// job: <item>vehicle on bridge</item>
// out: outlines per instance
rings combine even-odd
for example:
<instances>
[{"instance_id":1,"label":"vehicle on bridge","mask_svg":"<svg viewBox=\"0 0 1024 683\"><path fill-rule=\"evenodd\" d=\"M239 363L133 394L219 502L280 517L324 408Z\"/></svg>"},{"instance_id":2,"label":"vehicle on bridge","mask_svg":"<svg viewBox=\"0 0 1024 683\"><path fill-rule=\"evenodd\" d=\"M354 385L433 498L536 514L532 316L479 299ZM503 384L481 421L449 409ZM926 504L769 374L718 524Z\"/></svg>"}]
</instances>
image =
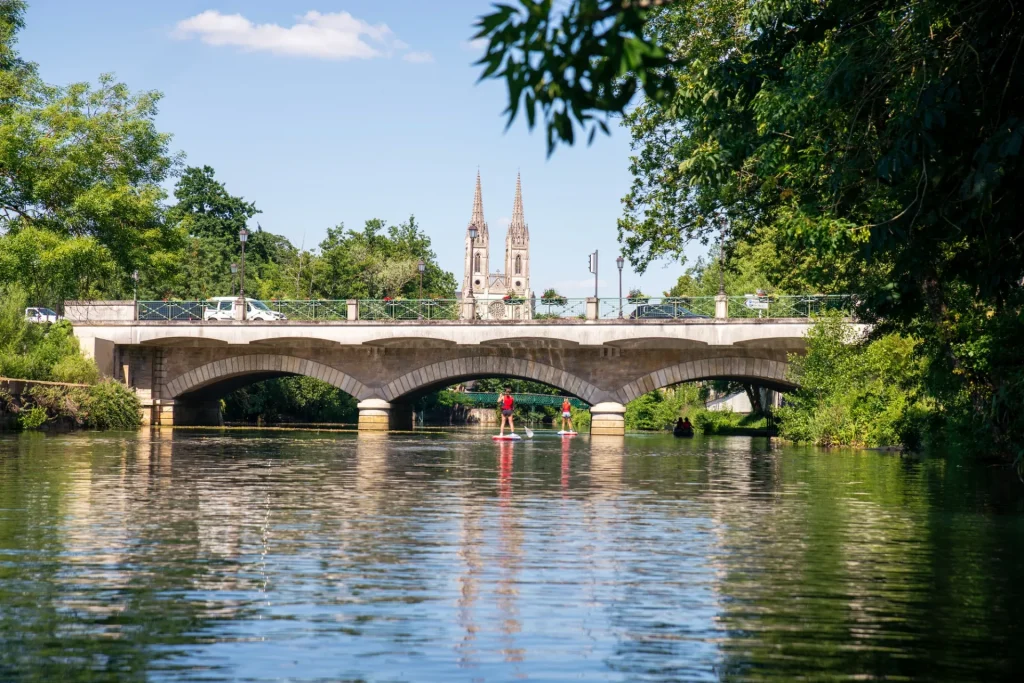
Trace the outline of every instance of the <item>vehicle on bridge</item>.
<instances>
[{"instance_id":1,"label":"vehicle on bridge","mask_svg":"<svg viewBox=\"0 0 1024 683\"><path fill-rule=\"evenodd\" d=\"M214 297L204 311L203 320L235 320L239 298L235 297ZM246 313L246 320L280 321L288 319L283 313L271 310L264 302L246 297L247 308Z\"/></svg>"},{"instance_id":2,"label":"vehicle on bridge","mask_svg":"<svg viewBox=\"0 0 1024 683\"><path fill-rule=\"evenodd\" d=\"M59 321L60 317L54 310L44 307L30 307L25 309L25 317L28 322L37 323L51 323Z\"/></svg>"},{"instance_id":3,"label":"vehicle on bridge","mask_svg":"<svg viewBox=\"0 0 1024 683\"><path fill-rule=\"evenodd\" d=\"M635 310L629 315L630 319L666 319L670 320L692 318L710 318L710 316L696 313L685 307L679 302L666 301L661 303L653 304L643 304L637 305Z\"/></svg>"}]
</instances>

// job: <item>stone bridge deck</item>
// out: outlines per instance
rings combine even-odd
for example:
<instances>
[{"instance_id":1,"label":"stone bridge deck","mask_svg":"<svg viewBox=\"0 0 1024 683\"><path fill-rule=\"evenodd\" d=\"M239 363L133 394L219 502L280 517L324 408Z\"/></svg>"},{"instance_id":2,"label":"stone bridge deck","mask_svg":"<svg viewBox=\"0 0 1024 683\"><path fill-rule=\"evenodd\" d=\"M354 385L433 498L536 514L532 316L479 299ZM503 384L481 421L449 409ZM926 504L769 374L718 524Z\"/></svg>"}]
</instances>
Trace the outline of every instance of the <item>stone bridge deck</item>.
<instances>
[{"instance_id":1,"label":"stone bridge deck","mask_svg":"<svg viewBox=\"0 0 1024 683\"><path fill-rule=\"evenodd\" d=\"M75 331L85 352L96 359L103 373L133 385L147 408L147 419L153 423L211 423L219 420L219 398L234 389L254 381L286 375L316 376L360 400L360 429L407 426L413 398L460 381L496 376L527 379L547 383L592 405L594 433L621 433L624 404L651 390L686 381L722 378L738 379L782 389L791 388L787 362L788 354L803 352L808 319L582 320L539 320L510 323L482 321L203 322L91 321L75 323Z\"/></svg>"}]
</instances>

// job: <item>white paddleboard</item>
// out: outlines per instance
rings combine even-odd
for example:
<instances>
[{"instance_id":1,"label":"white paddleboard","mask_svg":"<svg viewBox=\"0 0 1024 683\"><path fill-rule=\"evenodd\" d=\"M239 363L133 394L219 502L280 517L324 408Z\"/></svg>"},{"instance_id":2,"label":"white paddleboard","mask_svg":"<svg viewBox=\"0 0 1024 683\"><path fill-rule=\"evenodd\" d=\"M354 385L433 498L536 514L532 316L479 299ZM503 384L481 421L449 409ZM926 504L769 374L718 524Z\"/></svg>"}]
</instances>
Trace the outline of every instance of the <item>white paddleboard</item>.
<instances>
[{"instance_id":1,"label":"white paddleboard","mask_svg":"<svg viewBox=\"0 0 1024 683\"><path fill-rule=\"evenodd\" d=\"M492 436L492 439L498 441L512 441L521 440L520 436L516 434L509 434L507 435L496 435Z\"/></svg>"},{"instance_id":2,"label":"white paddleboard","mask_svg":"<svg viewBox=\"0 0 1024 683\"><path fill-rule=\"evenodd\" d=\"M558 431L557 433L560 435L567 436L576 435L579 433L575 431Z\"/></svg>"}]
</instances>

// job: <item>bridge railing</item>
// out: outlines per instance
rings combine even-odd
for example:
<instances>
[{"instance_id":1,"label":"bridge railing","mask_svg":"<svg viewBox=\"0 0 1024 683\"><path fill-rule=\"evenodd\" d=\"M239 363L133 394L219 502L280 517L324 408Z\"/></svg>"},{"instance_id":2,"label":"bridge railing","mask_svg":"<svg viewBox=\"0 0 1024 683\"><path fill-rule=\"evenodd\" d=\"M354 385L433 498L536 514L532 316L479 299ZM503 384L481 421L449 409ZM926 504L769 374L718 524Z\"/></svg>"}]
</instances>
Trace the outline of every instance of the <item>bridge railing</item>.
<instances>
[{"instance_id":1,"label":"bridge railing","mask_svg":"<svg viewBox=\"0 0 1024 683\"><path fill-rule=\"evenodd\" d=\"M460 313L458 300L452 299L397 300L383 299L363 299L358 301L359 320L458 320Z\"/></svg>"},{"instance_id":2,"label":"bridge railing","mask_svg":"<svg viewBox=\"0 0 1024 683\"><path fill-rule=\"evenodd\" d=\"M535 298L477 299L471 307L459 299L421 299L301 300L263 300L263 304L292 321L342 321L355 319L370 321L445 321L466 320L514 322L552 320L621 319L629 321L692 320L716 318L716 296L695 296L691 297L635 297L590 299L557 297L549 299ZM849 295L779 295L775 296L730 296L726 299L729 319L764 318L808 318L829 311L839 311L852 314L854 301ZM145 321L202 321L216 306L216 302L199 300L170 300L166 301L137 301L136 318Z\"/></svg>"},{"instance_id":3,"label":"bridge railing","mask_svg":"<svg viewBox=\"0 0 1024 683\"><path fill-rule=\"evenodd\" d=\"M839 311L851 313L853 308L853 299L848 295L777 295L764 297L732 296L728 297L728 318L807 318L831 311Z\"/></svg>"},{"instance_id":4,"label":"bridge railing","mask_svg":"<svg viewBox=\"0 0 1024 683\"><path fill-rule=\"evenodd\" d=\"M272 310L281 313L289 320L318 321L347 320L347 302L343 300L271 300L263 302Z\"/></svg>"},{"instance_id":5,"label":"bridge railing","mask_svg":"<svg viewBox=\"0 0 1024 683\"><path fill-rule=\"evenodd\" d=\"M715 296L699 296L697 297L624 297L621 301L621 318L632 320L655 320L659 319L670 320L700 318L713 318L715 314ZM605 319L616 319L620 317L620 300L616 298L603 298L599 300L600 306L600 318Z\"/></svg>"}]
</instances>

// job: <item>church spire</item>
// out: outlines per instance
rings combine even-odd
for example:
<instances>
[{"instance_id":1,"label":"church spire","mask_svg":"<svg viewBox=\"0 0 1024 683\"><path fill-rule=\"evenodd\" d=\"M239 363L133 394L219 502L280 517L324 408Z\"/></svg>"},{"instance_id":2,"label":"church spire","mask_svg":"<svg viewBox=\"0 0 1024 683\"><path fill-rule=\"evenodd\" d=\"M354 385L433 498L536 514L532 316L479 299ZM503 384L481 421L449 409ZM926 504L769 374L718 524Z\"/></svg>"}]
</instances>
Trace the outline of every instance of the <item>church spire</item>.
<instances>
[{"instance_id":1,"label":"church spire","mask_svg":"<svg viewBox=\"0 0 1024 683\"><path fill-rule=\"evenodd\" d=\"M518 172L517 177L515 196L512 216L508 230L508 236L511 241L516 244L523 245L527 242L529 234L527 225L525 221L522 198L521 183L521 178Z\"/></svg>"},{"instance_id":2,"label":"church spire","mask_svg":"<svg viewBox=\"0 0 1024 683\"><path fill-rule=\"evenodd\" d=\"M476 180L475 192L474 196L472 214L468 228L470 226L475 225L481 236L487 233L487 225L484 218L480 172L478 169Z\"/></svg>"}]
</instances>

